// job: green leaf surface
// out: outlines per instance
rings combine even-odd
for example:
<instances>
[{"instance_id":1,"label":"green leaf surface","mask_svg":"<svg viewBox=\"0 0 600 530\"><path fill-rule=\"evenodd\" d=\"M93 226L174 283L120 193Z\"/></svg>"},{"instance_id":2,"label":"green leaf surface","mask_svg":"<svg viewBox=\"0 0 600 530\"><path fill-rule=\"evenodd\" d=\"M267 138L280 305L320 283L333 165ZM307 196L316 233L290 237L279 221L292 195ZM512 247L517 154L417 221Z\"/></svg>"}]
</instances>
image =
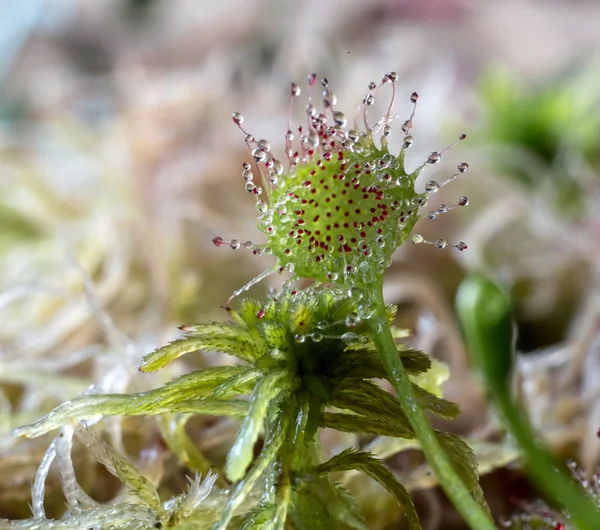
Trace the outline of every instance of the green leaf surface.
<instances>
[{"instance_id":1,"label":"green leaf surface","mask_svg":"<svg viewBox=\"0 0 600 530\"><path fill-rule=\"evenodd\" d=\"M343 451L326 462L317 467L318 473L330 473L339 471L360 470L379 483L392 494L404 511L410 530L420 530L421 528L417 512L410 496L406 489L398 482L391 471L379 460L375 458L369 453L361 452L355 449L348 449Z\"/></svg>"},{"instance_id":2,"label":"green leaf surface","mask_svg":"<svg viewBox=\"0 0 600 530\"><path fill-rule=\"evenodd\" d=\"M335 429L344 432L359 434L372 434L410 439L414 437L414 432L398 424L393 424L383 421L367 417L354 414L336 413L326 413L322 416L320 424L323 427Z\"/></svg>"},{"instance_id":3,"label":"green leaf surface","mask_svg":"<svg viewBox=\"0 0 600 530\"><path fill-rule=\"evenodd\" d=\"M226 475L229 480L235 482L243 478L247 468L252 462L254 446L263 427L269 405L281 390L279 384L284 374L278 370L267 375L256 385L251 397L249 407L237 437L227 457L226 468Z\"/></svg>"},{"instance_id":4,"label":"green leaf surface","mask_svg":"<svg viewBox=\"0 0 600 530\"><path fill-rule=\"evenodd\" d=\"M303 483L299 486L292 488L291 499L290 517L298 530L336 530L340 528L339 522L322 498L310 488L310 484Z\"/></svg>"},{"instance_id":5,"label":"green leaf surface","mask_svg":"<svg viewBox=\"0 0 600 530\"><path fill-rule=\"evenodd\" d=\"M157 349L143 358L140 368L141 372L152 372L163 368L178 358L188 353L199 351L216 351L232 355L244 361L251 362L263 353L264 346L240 327L235 335L205 335L188 337L174 341Z\"/></svg>"}]
</instances>

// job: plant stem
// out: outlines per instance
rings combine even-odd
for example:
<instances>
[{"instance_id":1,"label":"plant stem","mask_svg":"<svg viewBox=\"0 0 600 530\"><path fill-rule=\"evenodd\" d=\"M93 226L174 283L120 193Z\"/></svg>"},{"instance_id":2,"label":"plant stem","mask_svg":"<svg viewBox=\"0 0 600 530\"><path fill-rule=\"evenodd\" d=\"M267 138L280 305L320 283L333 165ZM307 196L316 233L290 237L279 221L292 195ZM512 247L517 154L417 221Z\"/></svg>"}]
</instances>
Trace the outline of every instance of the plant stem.
<instances>
[{"instance_id":1,"label":"plant stem","mask_svg":"<svg viewBox=\"0 0 600 530\"><path fill-rule=\"evenodd\" d=\"M508 429L523 451L524 462L531 479L548 500L568 512L580 530L590 530L600 528L600 509L594 502L539 441L526 416L519 410L511 393L511 384L515 355L515 333L509 296L503 289L487 277L474 275L464 281L457 296L457 307L470 354L480 369L491 397L503 417Z\"/></svg>"},{"instance_id":2,"label":"plant stem","mask_svg":"<svg viewBox=\"0 0 600 530\"><path fill-rule=\"evenodd\" d=\"M574 480L564 470L537 440L537 436L524 416L517 408L506 387L498 385L492 385L491 391L497 406L500 410L510 432L522 449L526 467L529 471L530 477L538 488L550 499L555 500L561 507L566 508L579 530L592 530L600 528L600 511L591 499Z\"/></svg>"},{"instance_id":3,"label":"plant stem","mask_svg":"<svg viewBox=\"0 0 600 530\"><path fill-rule=\"evenodd\" d=\"M474 498L454 469L447 455L441 446L423 411L417 402L410 379L403 366L388 324L385 305L383 298L382 286L378 285L372 292L372 308L374 312L373 318L368 320L371 335L386 370L389 378L397 392L399 401L419 440L426 458L439 479L441 485L451 501L467 523L474 530L495 530L494 526L485 510Z\"/></svg>"}]
</instances>

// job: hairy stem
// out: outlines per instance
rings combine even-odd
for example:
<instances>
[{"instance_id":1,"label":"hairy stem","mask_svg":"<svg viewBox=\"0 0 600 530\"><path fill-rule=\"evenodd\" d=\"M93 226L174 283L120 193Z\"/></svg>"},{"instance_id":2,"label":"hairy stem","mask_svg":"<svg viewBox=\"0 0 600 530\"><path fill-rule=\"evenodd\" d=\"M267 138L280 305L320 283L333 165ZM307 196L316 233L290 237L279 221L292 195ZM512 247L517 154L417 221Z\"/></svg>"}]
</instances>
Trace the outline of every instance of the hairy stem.
<instances>
[{"instance_id":1,"label":"hairy stem","mask_svg":"<svg viewBox=\"0 0 600 530\"><path fill-rule=\"evenodd\" d=\"M420 442L424 453L429 463L436 474L444 490L466 522L474 530L494 530L494 526L488 515L481 505L476 501L464 483L457 474L444 450L441 446L421 407L418 405L411 381L403 366L387 320L386 310L381 285L373 289L372 307L375 315L368 321L372 338L388 374L389 378L398 394L398 398L406 415Z\"/></svg>"}]
</instances>

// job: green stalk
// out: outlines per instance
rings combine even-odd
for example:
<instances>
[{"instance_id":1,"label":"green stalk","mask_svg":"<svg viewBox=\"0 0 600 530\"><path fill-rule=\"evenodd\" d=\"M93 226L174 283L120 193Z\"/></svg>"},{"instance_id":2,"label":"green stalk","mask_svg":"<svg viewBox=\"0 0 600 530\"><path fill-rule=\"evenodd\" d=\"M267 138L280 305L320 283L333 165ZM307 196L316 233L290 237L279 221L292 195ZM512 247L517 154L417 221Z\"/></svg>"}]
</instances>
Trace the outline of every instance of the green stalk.
<instances>
[{"instance_id":1,"label":"green stalk","mask_svg":"<svg viewBox=\"0 0 600 530\"><path fill-rule=\"evenodd\" d=\"M473 276L464 281L457 296L457 306L470 354L484 376L486 386L508 429L523 451L524 463L532 481L547 498L568 512L579 530L594 530L600 528L600 511L592 500L538 440L537 435L526 418L517 407L510 390L515 353L514 342L515 336L509 296L491 280L481 276Z\"/></svg>"},{"instance_id":2,"label":"green stalk","mask_svg":"<svg viewBox=\"0 0 600 530\"><path fill-rule=\"evenodd\" d=\"M600 526L600 512L591 499L555 459L537 440L537 436L524 416L517 408L508 392L494 385L491 389L494 401L500 411L507 426L524 453L525 465L531 478L536 486L547 498L552 499L562 507L567 509L579 530L597 530Z\"/></svg>"},{"instance_id":3,"label":"green stalk","mask_svg":"<svg viewBox=\"0 0 600 530\"><path fill-rule=\"evenodd\" d=\"M368 322L372 338L388 374L389 378L397 392L399 401L417 436L427 460L437 476L445 492L465 521L474 530L494 530L495 526L484 509L474 498L454 469L448 457L439 442L436 435L422 409L417 403L416 397L410 379L402 364L388 323L381 285L373 290L372 308L375 314Z\"/></svg>"}]
</instances>

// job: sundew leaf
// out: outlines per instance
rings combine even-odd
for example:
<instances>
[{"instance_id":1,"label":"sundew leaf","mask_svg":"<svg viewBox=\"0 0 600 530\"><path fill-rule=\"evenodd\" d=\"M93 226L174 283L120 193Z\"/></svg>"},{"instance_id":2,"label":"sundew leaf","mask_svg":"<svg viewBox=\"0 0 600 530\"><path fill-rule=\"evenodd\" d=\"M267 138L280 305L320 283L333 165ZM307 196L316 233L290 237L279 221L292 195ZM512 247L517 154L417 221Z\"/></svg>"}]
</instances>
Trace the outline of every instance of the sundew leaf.
<instances>
[{"instance_id":1,"label":"sundew leaf","mask_svg":"<svg viewBox=\"0 0 600 530\"><path fill-rule=\"evenodd\" d=\"M262 429L269 405L281 390L280 383L284 375L283 371L275 371L266 375L255 387L251 397L247 414L244 419L237 437L227 457L226 468L226 477L234 483L243 478L247 468L252 461L254 446Z\"/></svg>"},{"instance_id":2,"label":"sundew leaf","mask_svg":"<svg viewBox=\"0 0 600 530\"><path fill-rule=\"evenodd\" d=\"M457 436L442 432L436 431L440 443L450 458L456 471L479 504L486 509L489 514L489 509L479 482L479 471L477 459L472 449L464 440Z\"/></svg>"},{"instance_id":3,"label":"sundew leaf","mask_svg":"<svg viewBox=\"0 0 600 530\"><path fill-rule=\"evenodd\" d=\"M347 449L316 468L319 473L330 473L339 471L360 470L378 483L391 493L402 508L406 517L410 530L420 530L421 528L417 512L410 496L406 489L398 482L391 471L379 460L375 458L369 453L361 452L355 449Z\"/></svg>"},{"instance_id":4,"label":"sundew leaf","mask_svg":"<svg viewBox=\"0 0 600 530\"><path fill-rule=\"evenodd\" d=\"M199 337L188 337L176 340L155 350L144 357L139 369L143 372L152 372L163 368L178 358L188 353L199 351L216 351L235 356L244 361L251 362L263 354L264 345L257 341L247 333L240 329L240 334L228 336L214 335L203 335Z\"/></svg>"},{"instance_id":5,"label":"sundew leaf","mask_svg":"<svg viewBox=\"0 0 600 530\"><path fill-rule=\"evenodd\" d=\"M18 428L14 431L14 435L27 438L34 438L56 429L65 424L73 422L95 420L105 416L152 415L173 412L214 415L244 416L248 409L248 401L238 400L224 400L196 399L165 405L147 400L141 403L132 403L132 395L118 394L110 395L98 394L79 397L61 405L35 423Z\"/></svg>"},{"instance_id":6,"label":"sundew leaf","mask_svg":"<svg viewBox=\"0 0 600 530\"><path fill-rule=\"evenodd\" d=\"M396 422L393 424L381 420L355 414L335 413L326 413L323 413L319 426L346 432L358 434L371 434L411 439L415 436L411 428L400 424Z\"/></svg>"},{"instance_id":7,"label":"sundew leaf","mask_svg":"<svg viewBox=\"0 0 600 530\"><path fill-rule=\"evenodd\" d=\"M290 517L298 530L335 530L340 528L339 522L334 515L330 508L320 496L316 492L311 489L309 482L304 482L300 485L292 488L291 495Z\"/></svg>"}]
</instances>

